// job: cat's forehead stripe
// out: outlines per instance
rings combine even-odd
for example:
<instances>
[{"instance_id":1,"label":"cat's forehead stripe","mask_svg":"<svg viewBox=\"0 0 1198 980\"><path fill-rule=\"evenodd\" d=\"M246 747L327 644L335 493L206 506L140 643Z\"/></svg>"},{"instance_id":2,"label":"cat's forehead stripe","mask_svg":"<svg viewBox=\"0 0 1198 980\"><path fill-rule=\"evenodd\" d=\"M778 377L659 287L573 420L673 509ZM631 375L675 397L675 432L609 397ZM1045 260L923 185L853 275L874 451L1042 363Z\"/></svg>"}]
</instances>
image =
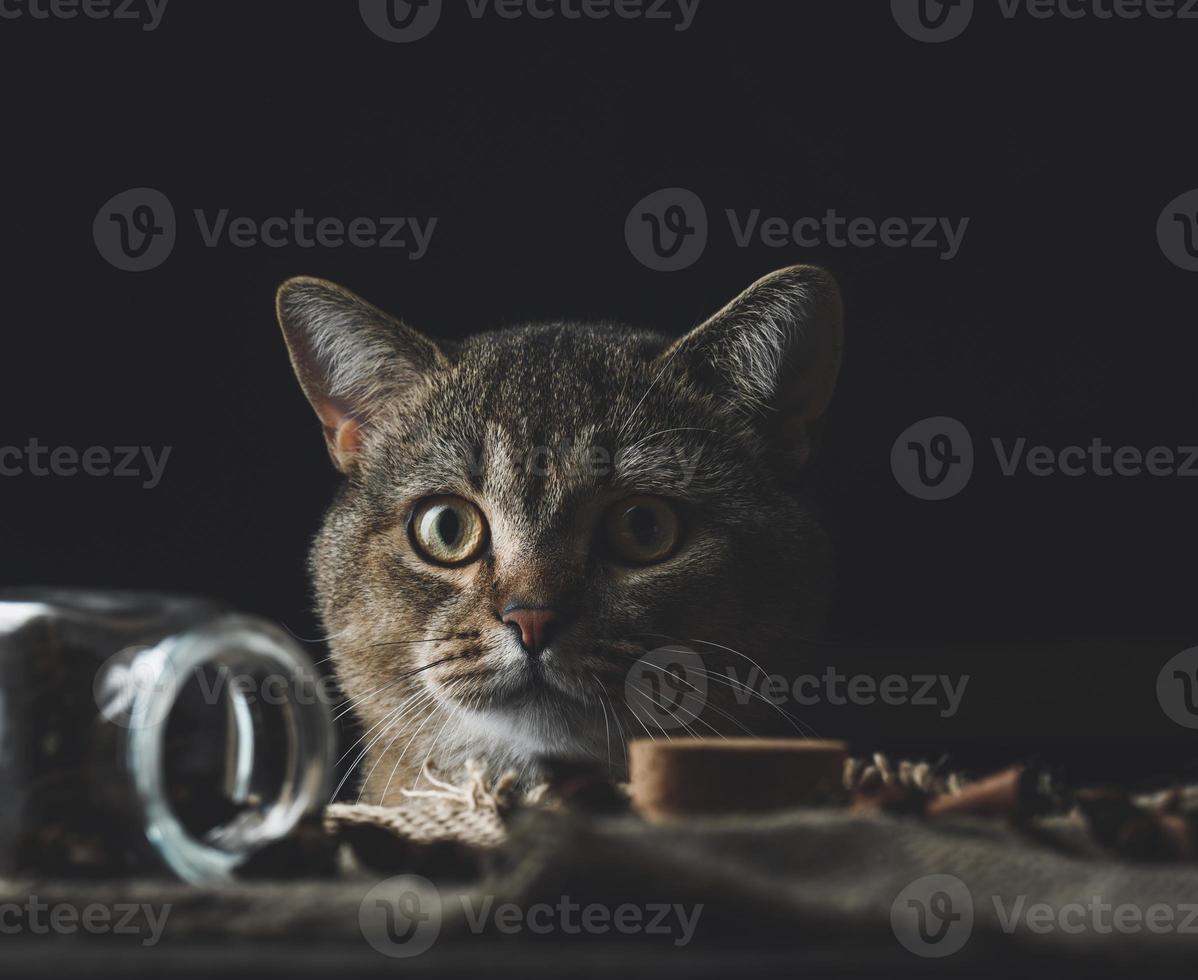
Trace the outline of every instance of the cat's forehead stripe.
<instances>
[{"instance_id":1,"label":"cat's forehead stripe","mask_svg":"<svg viewBox=\"0 0 1198 980\"><path fill-rule=\"evenodd\" d=\"M654 360L667 342L663 337L614 328L576 327L558 324L484 334L465 343L452 366L421 405L418 420L398 418L390 466L391 492L413 497L432 492L459 492L520 515L530 528L559 519L562 509L601 492L654 493L697 499L733 490L751 476L734 462L743 433L725 431L729 421L658 370Z\"/></svg>"}]
</instances>

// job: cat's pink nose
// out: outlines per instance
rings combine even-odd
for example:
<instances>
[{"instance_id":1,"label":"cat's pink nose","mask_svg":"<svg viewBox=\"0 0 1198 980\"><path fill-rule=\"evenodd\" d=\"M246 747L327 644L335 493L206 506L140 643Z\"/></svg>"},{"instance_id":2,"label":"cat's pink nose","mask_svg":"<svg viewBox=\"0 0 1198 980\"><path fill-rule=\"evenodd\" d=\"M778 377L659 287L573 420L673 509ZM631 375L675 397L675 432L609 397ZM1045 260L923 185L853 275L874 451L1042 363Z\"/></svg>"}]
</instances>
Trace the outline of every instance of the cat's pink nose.
<instances>
[{"instance_id":1,"label":"cat's pink nose","mask_svg":"<svg viewBox=\"0 0 1198 980\"><path fill-rule=\"evenodd\" d=\"M538 655L547 644L556 627L559 617L553 609L516 607L507 609L502 616L502 623L518 626L521 642L526 651L531 655Z\"/></svg>"}]
</instances>

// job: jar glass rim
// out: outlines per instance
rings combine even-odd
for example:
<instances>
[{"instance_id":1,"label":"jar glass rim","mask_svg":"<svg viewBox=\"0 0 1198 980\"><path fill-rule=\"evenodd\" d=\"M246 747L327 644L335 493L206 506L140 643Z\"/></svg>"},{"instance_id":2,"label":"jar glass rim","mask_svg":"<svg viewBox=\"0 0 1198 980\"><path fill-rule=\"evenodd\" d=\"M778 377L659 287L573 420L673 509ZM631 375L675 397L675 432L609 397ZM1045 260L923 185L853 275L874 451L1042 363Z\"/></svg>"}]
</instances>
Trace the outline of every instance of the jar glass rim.
<instances>
[{"instance_id":1,"label":"jar glass rim","mask_svg":"<svg viewBox=\"0 0 1198 980\"><path fill-rule=\"evenodd\" d=\"M239 833L239 849L228 850L196 838L183 824L170 803L165 762L166 723L188 681L202 668L213 664L247 671L264 668L287 678L292 685L318 685L318 676L307 655L282 631L250 617L228 615L177 635L170 636L138 654L139 668L157 679L154 684L136 693L130 705L125 758L144 814L146 837L168 866L183 879L195 882L225 880L259 847L288 835L306 812L324 802L331 765L332 725L330 709L322 698L289 702L282 714L287 744L285 767L276 798L264 803L252 826ZM253 746L241 742L239 749L253 753Z\"/></svg>"}]
</instances>

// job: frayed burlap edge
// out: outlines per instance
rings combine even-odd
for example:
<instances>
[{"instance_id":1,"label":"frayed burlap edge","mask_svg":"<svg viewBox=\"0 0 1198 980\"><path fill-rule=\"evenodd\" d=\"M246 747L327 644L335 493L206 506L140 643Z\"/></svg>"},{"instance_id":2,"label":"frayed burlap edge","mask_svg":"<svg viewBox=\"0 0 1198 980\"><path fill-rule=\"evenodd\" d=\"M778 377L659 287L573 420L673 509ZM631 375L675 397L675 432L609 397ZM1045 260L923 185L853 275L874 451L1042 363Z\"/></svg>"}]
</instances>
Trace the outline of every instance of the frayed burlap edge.
<instances>
[{"instance_id":1,"label":"frayed burlap edge","mask_svg":"<svg viewBox=\"0 0 1198 980\"><path fill-rule=\"evenodd\" d=\"M448 782L428 765L422 772L423 784L429 788L403 790L404 802L398 805L382 806L363 804L333 804L325 809L325 826L333 834L346 827L369 825L383 828L418 845L450 840L481 848L491 848L502 844L507 837L504 821L506 815L518 806L536 806L547 797L547 786L539 786L530 792L518 792L516 773L509 772L492 781L487 778L485 764L472 760L465 766L465 777L461 783Z\"/></svg>"}]
</instances>

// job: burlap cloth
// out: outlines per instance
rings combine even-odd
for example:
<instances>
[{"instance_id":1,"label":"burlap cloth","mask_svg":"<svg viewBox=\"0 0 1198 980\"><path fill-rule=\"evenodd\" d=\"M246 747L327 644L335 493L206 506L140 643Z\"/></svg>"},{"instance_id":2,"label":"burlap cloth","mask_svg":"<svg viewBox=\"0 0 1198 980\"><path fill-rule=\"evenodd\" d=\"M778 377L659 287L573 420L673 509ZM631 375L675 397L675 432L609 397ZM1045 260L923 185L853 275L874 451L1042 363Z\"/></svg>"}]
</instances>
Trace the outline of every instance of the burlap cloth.
<instances>
[{"instance_id":1,"label":"burlap cloth","mask_svg":"<svg viewBox=\"0 0 1198 980\"><path fill-rule=\"evenodd\" d=\"M1005 821L964 818L928 820L882 812L862 813L826 808L650 825L632 815L596 816L561 808L544 793L517 797L508 783L489 786L480 778L414 795L401 807L332 806L324 821L332 834L368 825L416 847L450 840L487 853L478 880L444 881L424 867L444 896L466 894L527 907L568 897L577 903L703 906L686 960L667 940L649 945L670 952L669 963L705 977L720 957L696 958L696 951L738 949L746 962L882 965L892 974L925 973L938 962L913 955L897 938L891 915L900 893L928 875L952 875L972 896L972 932L964 948L945 961L975 973L1005 972L1031 961L1069 960L1092 975L1123 972L1129 962L1154 961L1159 975L1198 963L1198 936L1176 928L1171 933L1005 929L997 906L1084 903L1097 896L1106 904L1198 910L1198 864L1126 861L1098 844L1076 811L1014 826ZM170 903L172 913L162 941L209 949L216 939L275 949L301 950L332 947L367 964L384 961L364 943L360 916L370 889L396 887L409 868L370 869L350 860L338 874L314 881L298 866L295 880L242 881L218 888L196 888L160 879L84 883L25 879L0 882L1 897L36 895L41 901ZM950 780L872 760L854 765L849 781L866 778L925 782L935 793L954 792ZM486 943L447 902L438 949L443 956L460 945ZM509 945L562 942L525 935L503 939ZM1198 809L1198 790L1182 794L1187 808Z\"/></svg>"},{"instance_id":2,"label":"burlap cloth","mask_svg":"<svg viewBox=\"0 0 1198 980\"><path fill-rule=\"evenodd\" d=\"M492 783L488 781L482 764L467 763L465 779L457 784L445 781L427 767L422 774L425 790L403 790L405 802L398 806L382 807L363 804L333 804L325 810L326 824L332 832L367 825L385 829L399 837L417 844L448 840L483 849L494 848L508 838L504 816L517 805L536 806L546 799L548 786L541 786L524 795L514 792L514 776L505 776Z\"/></svg>"}]
</instances>

